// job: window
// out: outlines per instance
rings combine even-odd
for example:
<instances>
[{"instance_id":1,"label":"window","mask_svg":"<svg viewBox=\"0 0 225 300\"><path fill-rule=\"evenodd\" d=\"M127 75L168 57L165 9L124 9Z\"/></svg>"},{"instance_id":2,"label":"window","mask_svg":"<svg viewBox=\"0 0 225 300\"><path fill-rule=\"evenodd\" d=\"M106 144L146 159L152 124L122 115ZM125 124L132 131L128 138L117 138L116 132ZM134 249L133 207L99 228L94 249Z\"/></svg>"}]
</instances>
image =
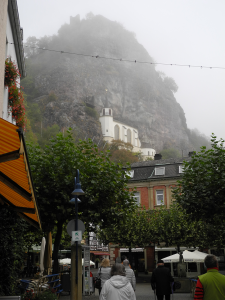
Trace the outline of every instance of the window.
<instances>
[{"instance_id":1,"label":"window","mask_svg":"<svg viewBox=\"0 0 225 300\"><path fill-rule=\"evenodd\" d=\"M139 192L135 192L133 197L137 204L140 204L140 193Z\"/></svg>"},{"instance_id":2,"label":"window","mask_svg":"<svg viewBox=\"0 0 225 300\"><path fill-rule=\"evenodd\" d=\"M164 195L163 190L156 190L156 205L164 205Z\"/></svg>"},{"instance_id":3,"label":"window","mask_svg":"<svg viewBox=\"0 0 225 300\"><path fill-rule=\"evenodd\" d=\"M129 128L127 131L127 142L130 143L131 143L131 131Z\"/></svg>"},{"instance_id":4,"label":"window","mask_svg":"<svg viewBox=\"0 0 225 300\"><path fill-rule=\"evenodd\" d=\"M120 132L119 127L118 125L115 125L114 130L114 138L115 140L119 140L119 130Z\"/></svg>"},{"instance_id":5,"label":"window","mask_svg":"<svg viewBox=\"0 0 225 300\"><path fill-rule=\"evenodd\" d=\"M183 165L179 165L179 173L183 173Z\"/></svg>"},{"instance_id":6,"label":"window","mask_svg":"<svg viewBox=\"0 0 225 300\"><path fill-rule=\"evenodd\" d=\"M129 170L131 171L125 171L126 175L130 177L131 178L135 177L134 176L134 170Z\"/></svg>"},{"instance_id":7,"label":"window","mask_svg":"<svg viewBox=\"0 0 225 300\"><path fill-rule=\"evenodd\" d=\"M155 175L165 175L165 167L158 167L156 168L155 169Z\"/></svg>"}]
</instances>

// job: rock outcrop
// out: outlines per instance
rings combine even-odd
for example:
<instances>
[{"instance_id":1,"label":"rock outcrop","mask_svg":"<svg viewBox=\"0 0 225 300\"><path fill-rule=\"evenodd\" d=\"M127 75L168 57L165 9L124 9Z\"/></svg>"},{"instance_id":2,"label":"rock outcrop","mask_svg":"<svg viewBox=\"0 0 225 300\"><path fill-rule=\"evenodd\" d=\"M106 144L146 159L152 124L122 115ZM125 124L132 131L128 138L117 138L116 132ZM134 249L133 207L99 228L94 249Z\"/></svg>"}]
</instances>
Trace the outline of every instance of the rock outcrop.
<instances>
[{"instance_id":1,"label":"rock outcrop","mask_svg":"<svg viewBox=\"0 0 225 300\"><path fill-rule=\"evenodd\" d=\"M95 112L99 113L101 109L105 104L107 97L109 105L113 110L115 119L119 120L138 128L140 140L149 144L159 152L166 144L179 148L189 145L185 115L183 109L177 102L174 96L176 85L173 80L160 74L151 63L152 59L143 46L138 43L133 33L126 30L118 23L110 21L103 17L89 14L86 19L80 21L79 16L70 19L70 24L63 25L56 36L40 39L38 44L49 49L64 51L63 53L40 50L29 57L29 69L34 78L36 88L39 92L39 97L32 100L40 103L40 99L52 91L57 97L57 101L47 103L44 110L45 124L50 125L57 123L61 127L72 127L79 131L82 137L101 136L100 124ZM135 60L149 63L134 63ZM118 58L122 60L106 59L108 58ZM84 55L77 55L75 53Z\"/></svg>"}]
</instances>

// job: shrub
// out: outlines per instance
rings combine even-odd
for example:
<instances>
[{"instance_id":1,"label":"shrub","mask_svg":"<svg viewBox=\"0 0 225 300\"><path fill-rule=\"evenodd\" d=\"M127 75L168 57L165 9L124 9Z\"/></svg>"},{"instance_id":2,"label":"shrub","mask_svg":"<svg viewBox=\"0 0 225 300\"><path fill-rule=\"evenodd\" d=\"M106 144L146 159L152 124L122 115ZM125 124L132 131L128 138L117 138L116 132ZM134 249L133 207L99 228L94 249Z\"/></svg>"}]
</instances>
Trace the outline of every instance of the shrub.
<instances>
[{"instance_id":1,"label":"shrub","mask_svg":"<svg viewBox=\"0 0 225 300\"><path fill-rule=\"evenodd\" d=\"M96 119L98 119L98 114L96 110L91 108L87 106L85 106L85 112L92 117Z\"/></svg>"}]
</instances>

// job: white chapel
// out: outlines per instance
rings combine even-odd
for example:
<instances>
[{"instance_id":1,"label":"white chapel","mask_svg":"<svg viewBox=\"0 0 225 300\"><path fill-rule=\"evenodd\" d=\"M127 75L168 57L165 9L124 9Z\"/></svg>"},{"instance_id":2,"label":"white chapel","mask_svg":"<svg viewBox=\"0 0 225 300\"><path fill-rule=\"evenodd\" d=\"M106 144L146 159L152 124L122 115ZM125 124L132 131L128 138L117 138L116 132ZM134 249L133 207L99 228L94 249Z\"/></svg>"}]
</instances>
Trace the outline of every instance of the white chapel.
<instances>
[{"instance_id":1,"label":"white chapel","mask_svg":"<svg viewBox=\"0 0 225 300\"><path fill-rule=\"evenodd\" d=\"M129 143L133 145L133 152L141 152L145 160L148 158L152 158L154 161L154 157L156 153L155 149L150 148L150 145L145 143L142 144L139 139L138 132L139 131L135 128L113 119L113 110L110 108L103 108L99 119L101 125L103 137L104 140L110 143L113 140L120 140L126 143Z\"/></svg>"}]
</instances>

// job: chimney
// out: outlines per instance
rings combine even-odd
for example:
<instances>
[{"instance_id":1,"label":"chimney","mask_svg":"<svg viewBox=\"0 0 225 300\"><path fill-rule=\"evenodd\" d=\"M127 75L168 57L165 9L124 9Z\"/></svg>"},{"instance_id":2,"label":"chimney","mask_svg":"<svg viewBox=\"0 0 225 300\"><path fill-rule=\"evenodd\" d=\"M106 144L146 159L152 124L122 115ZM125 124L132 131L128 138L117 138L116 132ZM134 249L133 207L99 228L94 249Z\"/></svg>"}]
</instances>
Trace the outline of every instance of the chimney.
<instances>
[{"instance_id":1,"label":"chimney","mask_svg":"<svg viewBox=\"0 0 225 300\"><path fill-rule=\"evenodd\" d=\"M162 155L160 154L155 154L154 159L155 160L161 160L162 159Z\"/></svg>"},{"instance_id":2,"label":"chimney","mask_svg":"<svg viewBox=\"0 0 225 300\"><path fill-rule=\"evenodd\" d=\"M194 151L192 151L188 153L188 156L191 157L197 153Z\"/></svg>"}]
</instances>

